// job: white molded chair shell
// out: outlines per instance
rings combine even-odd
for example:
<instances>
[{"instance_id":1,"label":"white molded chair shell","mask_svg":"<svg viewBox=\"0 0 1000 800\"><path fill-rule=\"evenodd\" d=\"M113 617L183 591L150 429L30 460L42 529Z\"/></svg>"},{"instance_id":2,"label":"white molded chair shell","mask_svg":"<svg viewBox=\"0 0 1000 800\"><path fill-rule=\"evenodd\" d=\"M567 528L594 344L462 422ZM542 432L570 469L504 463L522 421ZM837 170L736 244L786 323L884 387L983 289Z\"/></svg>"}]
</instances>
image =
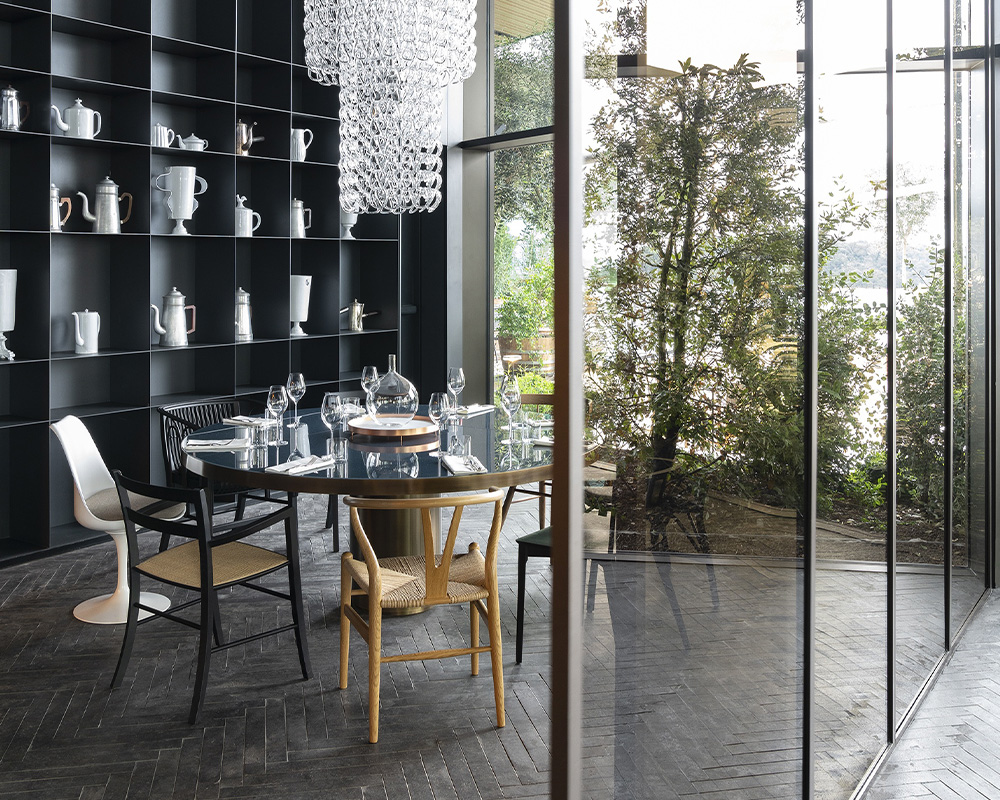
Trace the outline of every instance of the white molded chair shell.
<instances>
[{"instance_id":1,"label":"white molded chair shell","mask_svg":"<svg viewBox=\"0 0 1000 800\"><path fill-rule=\"evenodd\" d=\"M50 425L63 447L74 482L74 515L78 523L87 529L106 532L113 538L117 554L117 584L114 592L84 601L74 608L74 616L81 621L98 624L124 624L127 619L129 593L128 588L127 544L124 522L120 519L103 519L95 515L88 506L87 499L104 490L116 491L114 481L90 433L79 418L69 415ZM170 604L168 598L158 594L141 592L141 603L164 611ZM150 612L140 611L140 618L148 617Z\"/></svg>"}]
</instances>

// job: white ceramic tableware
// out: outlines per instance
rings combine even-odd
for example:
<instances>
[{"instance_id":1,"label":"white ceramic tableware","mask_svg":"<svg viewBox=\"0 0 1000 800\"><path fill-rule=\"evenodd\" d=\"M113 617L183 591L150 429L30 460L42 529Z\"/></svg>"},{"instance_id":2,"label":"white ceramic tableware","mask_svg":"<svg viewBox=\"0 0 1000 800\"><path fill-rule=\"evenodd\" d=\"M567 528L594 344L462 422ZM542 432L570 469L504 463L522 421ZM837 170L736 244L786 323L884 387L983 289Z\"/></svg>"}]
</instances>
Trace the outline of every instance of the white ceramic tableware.
<instances>
[{"instance_id":1,"label":"white ceramic tableware","mask_svg":"<svg viewBox=\"0 0 1000 800\"><path fill-rule=\"evenodd\" d=\"M155 147L170 147L177 136L173 130L159 123L155 123L152 128L151 137L151 145Z\"/></svg>"},{"instance_id":2,"label":"white ceramic tableware","mask_svg":"<svg viewBox=\"0 0 1000 800\"><path fill-rule=\"evenodd\" d=\"M237 203L235 209L235 235L239 237L251 237L253 233L261 224L261 215L250 208L243 205L247 199L245 196L237 195Z\"/></svg>"},{"instance_id":3,"label":"white ceramic tableware","mask_svg":"<svg viewBox=\"0 0 1000 800\"><path fill-rule=\"evenodd\" d=\"M61 111L53 104L51 108L55 114L55 124L66 136L87 139L94 139L101 131L102 122L101 113L84 106L81 99L77 98L73 105Z\"/></svg>"},{"instance_id":4,"label":"white ceramic tableware","mask_svg":"<svg viewBox=\"0 0 1000 800\"><path fill-rule=\"evenodd\" d=\"M75 350L76 354L94 354L98 352L98 338L101 320L98 312L86 309L81 312L75 311L71 314L74 318L75 323L74 328Z\"/></svg>"},{"instance_id":5,"label":"white ceramic tableware","mask_svg":"<svg viewBox=\"0 0 1000 800\"><path fill-rule=\"evenodd\" d=\"M302 162L306 160L306 152L313 140L313 132L307 128L299 129L291 128L290 145L290 160L298 162ZM308 134L308 141L305 139Z\"/></svg>"}]
</instances>

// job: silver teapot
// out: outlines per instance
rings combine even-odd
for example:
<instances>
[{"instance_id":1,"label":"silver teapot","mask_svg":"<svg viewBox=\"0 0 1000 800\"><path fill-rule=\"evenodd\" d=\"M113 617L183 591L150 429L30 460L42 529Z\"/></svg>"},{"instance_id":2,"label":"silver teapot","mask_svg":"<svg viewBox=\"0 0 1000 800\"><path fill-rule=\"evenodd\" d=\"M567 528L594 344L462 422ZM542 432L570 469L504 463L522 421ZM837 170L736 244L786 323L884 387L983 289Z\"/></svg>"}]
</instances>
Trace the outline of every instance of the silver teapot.
<instances>
[{"instance_id":1,"label":"silver teapot","mask_svg":"<svg viewBox=\"0 0 1000 800\"><path fill-rule=\"evenodd\" d=\"M341 314L349 312L349 327L352 332L361 332L363 329L363 319L367 317L378 315L380 311L371 311L367 313L364 312L364 304L355 299L352 303L340 310Z\"/></svg>"},{"instance_id":2,"label":"silver teapot","mask_svg":"<svg viewBox=\"0 0 1000 800\"><path fill-rule=\"evenodd\" d=\"M164 347L183 347L188 345L188 334L193 333L196 325L194 305L185 305L185 296L174 287L163 299L162 326L160 312L155 304L151 304L151 308L154 313L153 327L156 333L160 335L160 345ZM190 329L186 327L186 309L192 310L191 325Z\"/></svg>"},{"instance_id":3,"label":"silver teapot","mask_svg":"<svg viewBox=\"0 0 1000 800\"><path fill-rule=\"evenodd\" d=\"M9 86L0 91L0 97L2 101L0 105L0 129L15 131L19 131L30 112L30 107L27 102L19 99L17 90ZM22 108L25 110L22 115Z\"/></svg>"},{"instance_id":4,"label":"silver teapot","mask_svg":"<svg viewBox=\"0 0 1000 800\"><path fill-rule=\"evenodd\" d=\"M249 341L253 339L251 319L250 294L241 287L236 292L235 319L236 341Z\"/></svg>"},{"instance_id":5,"label":"silver teapot","mask_svg":"<svg viewBox=\"0 0 1000 800\"><path fill-rule=\"evenodd\" d=\"M236 130L235 151L237 155L248 155L251 146L255 143L264 140L263 136L257 137L253 136L253 128L258 124L255 122L248 124L239 119L236 125Z\"/></svg>"},{"instance_id":6,"label":"silver teapot","mask_svg":"<svg viewBox=\"0 0 1000 800\"><path fill-rule=\"evenodd\" d=\"M83 200L82 214L85 220L93 223L93 232L106 234L121 233L121 224L128 221L132 212L133 199L131 194L127 192L123 193L119 197L118 186L107 176L105 179L97 184L93 215L90 210L87 196L82 192L76 192ZM128 198L128 210L123 220L119 214L119 202Z\"/></svg>"}]
</instances>

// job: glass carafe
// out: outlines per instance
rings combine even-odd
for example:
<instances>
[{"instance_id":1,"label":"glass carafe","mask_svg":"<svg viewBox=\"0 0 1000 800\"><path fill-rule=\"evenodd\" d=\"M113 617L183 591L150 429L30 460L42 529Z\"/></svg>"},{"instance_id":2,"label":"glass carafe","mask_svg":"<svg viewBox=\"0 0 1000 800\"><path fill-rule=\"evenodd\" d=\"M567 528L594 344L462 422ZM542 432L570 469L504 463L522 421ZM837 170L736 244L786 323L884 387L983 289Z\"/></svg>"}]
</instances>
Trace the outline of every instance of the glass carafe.
<instances>
[{"instance_id":1,"label":"glass carafe","mask_svg":"<svg viewBox=\"0 0 1000 800\"><path fill-rule=\"evenodd\" d=\"M382 427L402 427L408 424L416 414L419 399L416 387L411 382L396 371L396 355L390 355L388 362L389 366L388 371L381 376L372 388L368 396L367 407L369 415Z\"/></svg>"}]
</instances>

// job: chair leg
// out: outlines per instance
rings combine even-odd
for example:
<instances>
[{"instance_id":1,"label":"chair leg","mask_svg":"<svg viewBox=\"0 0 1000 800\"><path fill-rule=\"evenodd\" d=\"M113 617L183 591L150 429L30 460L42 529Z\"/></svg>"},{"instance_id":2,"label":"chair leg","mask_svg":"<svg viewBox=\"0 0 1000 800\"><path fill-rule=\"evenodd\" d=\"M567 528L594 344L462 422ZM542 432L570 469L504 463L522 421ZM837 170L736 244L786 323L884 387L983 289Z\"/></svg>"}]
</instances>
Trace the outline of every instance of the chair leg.
<instances>
[{"instance_id":1,"label":"chair leg","mask_svg":"<svg viewBox=\"0 0 1000 800\"><path fill-rule=\"evenodd\" d=\"M211 628L217 612L218 599L215 590L211 588L202 590L200 622L199 650L194 693L188 722L193 725L198 722L207 689L207 682L211 659L212 648L211 643Z\"/></svg>"},{"instance_id":2,"label":"chair leg","mask_svg":"<svg viewBox=\"0 0 1000 800\"><path fill-rule=\"evenodd\" d=\"M136 605L140 598L139 572L130 571L129 592L129 602L126 621L126 629L116 669L111 682L111 689L119 686L130 659L134 643L138 621L139 610Z\"/></svg>"},{"instance_id":3,"label":"chair leg","mask_svg":"<svg viewBox=\"0 0 1000 800\"><path fill-rule=\"evenodd\" d=\"M516 625L516 663L520 664L522 660L522 653L524 618L524 606L527 553L523 546L519 546L518 553L518 573L517 596Z\"/></svg>"},{"instance_id":4,"label":"chair leg","mask_svg":"<svg viewBox=\"0 0 1000 800\"><path fill-rule=\"evenodd\" d=\"M222 644L222 629L220 605L217 598L217 602L214 604L212 626L214 643L217 646Z\"/></svg>"},{"instance_id":5,"label":"chair leg","mask_svg":"<svg viewBox=\"0 0 1000 800\"><path fill-rule=\"evenodd\" d=\"M504 685L503 678L502 648L499 597L497 587L493 586L487 601L487 622L489 633L491 661L497 718L497 727L505 727Z\"/></svg>"},{"instance_id":6,"label":"chair leg","mask_svg":"<svg viewBox=\"0 0 1000 800\"><path fill-rule=\"evenodd\" d=\"M346 607L351 606L353 582L349 572L344 565L345 561L353 558L351 552L345 552L342 556L342 573L340 627L340 655L339 686L342 690L347 688L348 676L349 647L351 622L346 613Z\"/></svg>"},{"instance_id":7,"label":"chair leg","mask_svg":"<svg viewBox=\"0 0 1000 800\"><path fill-rule=\"evenodd\" d=\"M161 536L158 551L161 552L165 551L169 546L170 534L164 533Z\"/></svg>"},{"instance_id":8,"label":"chair leg","mask_svg":"<svg viewBox=\"0 0 1000 800\"><path fill-rule=\"evenodd\" d=\"M586 609L589 612L593 612L595 608L597 580L598 561L590 559L590 572L588 586Z\"/></svg>"},{"instance_id":9,"label":"chair leg","mask_svg":"<svg viewBox=\"0 0 1000 800\"><path fill-rule=\"evenodd\" d=\"M293 623L295 627L295 637L303 679L309 680L311 673L310 659L308 651L307 638L299 563L296 496L290 494L289 501L293 508L293 513L285 520L286 550L288 565L289 592L291 599Z\"/></svg>"},{"instance_id":10,"label":"chair leg","mask_svg":"<svg viewBox=\"0 0 1000 800\"><path fill-rule=\"evenodd\" d=\"M538 510L539 528L545 528L546 510L546 498L545 496L546 482L539 482L538 487L539 494L538 503Z\"/></svg>"},{"instance_id":11,"label":"chair leg","mask_svg":"<svg viewBox=\"0 0 1000 800\"><path fill-rule=\"evenodd\" d=\"M477 647L480 641L479 630L479 618L480 614L474 603L470 605L470 635L471 647ZM478 676L479 672L479 653L471 653L471 676Z\"/></svg>"},{"instance_id":12,"label":"chair leg","mask_svg":"<svg viewBox=\"0 0 1000 800\"><path fill-rule=\"evenodd\" d=\"M340 552L339 543L338 500L338 495L330 495L328 501L328 505L325 523L326 528L332 529L332 536L333 552Z\"/></svg>"},{"instance_id":13,"label":"chair leg","mask_svg":"<svg viewBox=\"0 0 1000 800\"><path fill-rule=\"evenodd\" d=\"M240 521L244 518L247 502L247 495L241 491L237 496L234 520L236 521Z\"/></svg>"},{"instance_id":14,"label":"chair leg","mask_svg":"<svg viewBox=\"0 0 1000 800\"><path fill-rule=\"evenodd\" d=\"M369 597L369 741L373 744L378 742L380 679L381 660L380 655L382 610L377 599Z\"/></svg>"}]
</instances>

